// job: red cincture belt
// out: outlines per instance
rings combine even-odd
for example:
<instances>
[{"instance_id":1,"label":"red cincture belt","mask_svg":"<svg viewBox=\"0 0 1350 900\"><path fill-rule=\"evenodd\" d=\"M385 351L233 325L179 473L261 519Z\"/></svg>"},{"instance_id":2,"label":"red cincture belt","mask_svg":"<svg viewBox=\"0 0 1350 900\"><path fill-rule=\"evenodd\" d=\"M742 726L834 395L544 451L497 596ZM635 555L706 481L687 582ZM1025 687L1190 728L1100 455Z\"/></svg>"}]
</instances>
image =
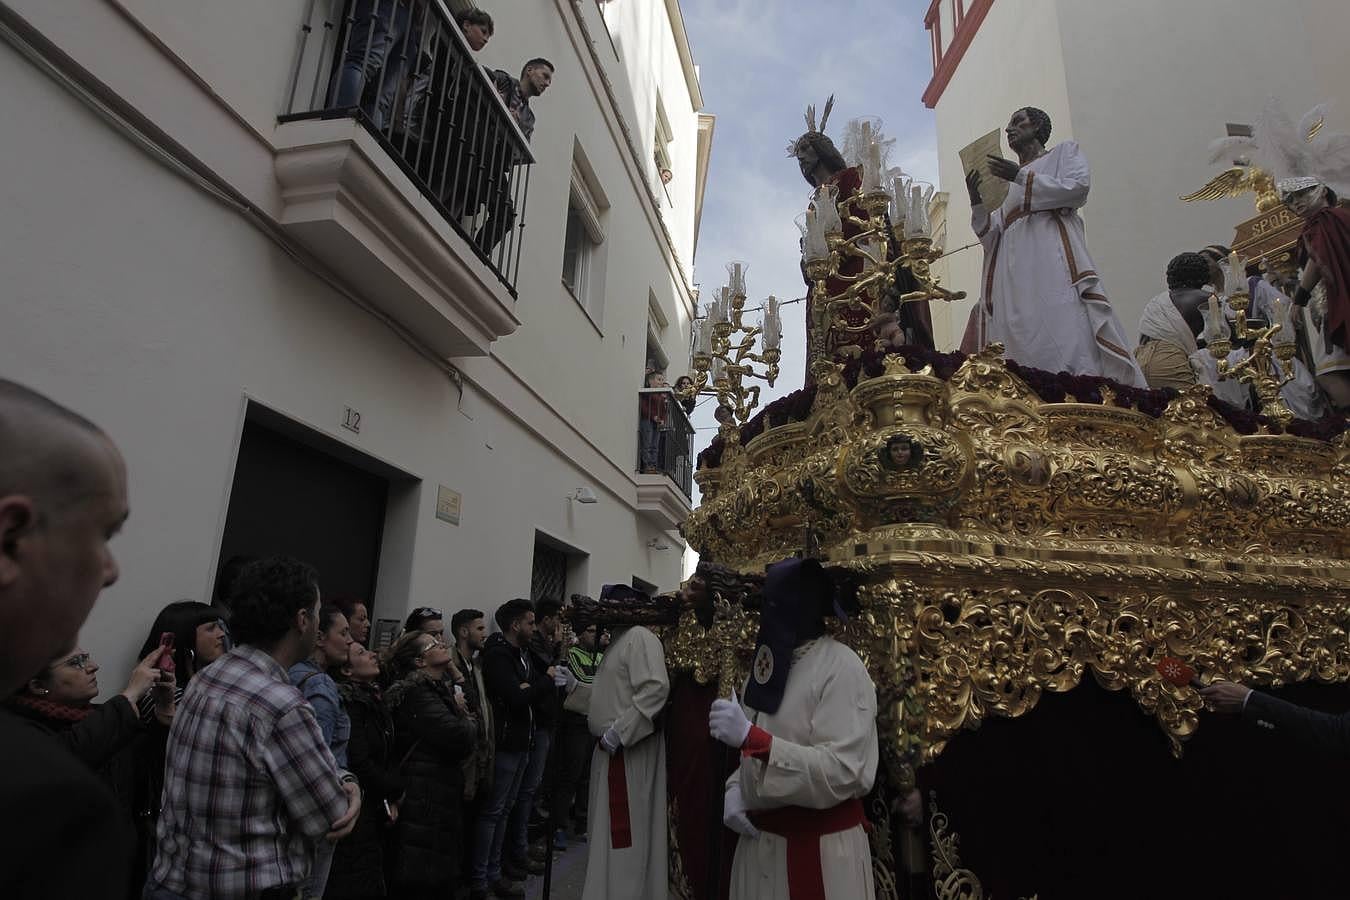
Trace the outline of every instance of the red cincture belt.
<instances>
[{"instance_id":1,"label":"red cincture belt","mask_svg":"<svg viewBox=\"0 0 1350 900\"><path fill-rule=\"evenodd\" d=\"M790 900L826 900L820 851L820 836L848 830L865 822L864 808L860 799L854 798L829 809L822 810L799 807L787 807L749 812L750 819L760 830L781 836L787 840L787 871Z\"/></svg>"},{"instance_id":2,"label":"red cincture belt","mask_svg":"<svg viewBox=\"0 0 1350 900\"><path fill-rule=\"evenodd\" d=\"M614 850L632 847L632 836L627 784L623 748L610 755L608 773L608 792L611 840L611 846Z\"/></svg>"}]
</instances>

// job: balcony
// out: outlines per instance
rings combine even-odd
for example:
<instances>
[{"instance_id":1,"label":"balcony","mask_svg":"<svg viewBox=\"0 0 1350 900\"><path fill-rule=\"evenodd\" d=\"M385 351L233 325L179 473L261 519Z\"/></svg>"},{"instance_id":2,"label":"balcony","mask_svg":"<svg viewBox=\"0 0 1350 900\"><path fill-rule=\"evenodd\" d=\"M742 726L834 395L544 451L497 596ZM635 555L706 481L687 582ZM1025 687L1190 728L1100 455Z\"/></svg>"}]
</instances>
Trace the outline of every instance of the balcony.
<instances>
[{"instance_id":1,"label":"balcony","mask_svg":"<svg viewBox=\"0 0 1350 900\"><path fill-rule=\"evenodd\" d=\"M640 388L638 402L637 506L640 512L660 528L668 530L677 527L689 513L692 484L694 427L670 388Z\"/></svg>"},{"instance_id":2,"label":"balcony","mask_svg":"<svg viewBox=\"0 0 1350 900\"><path fill-rule=\"evenodd\" d=\"M532 155L527 141L441 0L349 0L307 3L286 108L276 131L276 173L282 189L282 226L394 320L445 356L485 355L494 341L519 327L514 310Z\"/></svg>"}]
</instances>

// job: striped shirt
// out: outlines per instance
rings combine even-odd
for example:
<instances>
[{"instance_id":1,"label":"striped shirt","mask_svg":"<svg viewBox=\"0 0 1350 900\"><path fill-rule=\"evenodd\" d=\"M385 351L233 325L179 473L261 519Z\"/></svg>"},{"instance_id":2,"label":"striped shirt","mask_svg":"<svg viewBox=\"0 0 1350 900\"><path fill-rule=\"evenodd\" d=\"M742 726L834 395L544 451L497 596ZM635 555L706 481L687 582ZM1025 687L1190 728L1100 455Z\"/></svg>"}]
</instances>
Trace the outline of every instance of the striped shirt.
<instances>
[{"instance_id":1,"label":"striped shirt","mask_svg":"<svg viewBox=\"0 0 1350 900\"><path fill-rule=\"evenodd\" d=\"M162 807L157 829L157 851L150 882L189 898L251 898L267 888L301 882L310 872L317 844L349 807L340 783L340 772L316 722L313 711L277 661L260 649L240 645L191 679L169 733Z\"/></svg>"},{"instance_id":2,"label":"striped shirt","mask_svg":"<svg viewBox=\"0 0 1350 900\"><path fill-rule=\"evenodd\" d=\"M568 650L566 663L581 684L592 685L603 654L598 651L587 651L579 645L575 645Z\"/></svg>"}]
</instances>

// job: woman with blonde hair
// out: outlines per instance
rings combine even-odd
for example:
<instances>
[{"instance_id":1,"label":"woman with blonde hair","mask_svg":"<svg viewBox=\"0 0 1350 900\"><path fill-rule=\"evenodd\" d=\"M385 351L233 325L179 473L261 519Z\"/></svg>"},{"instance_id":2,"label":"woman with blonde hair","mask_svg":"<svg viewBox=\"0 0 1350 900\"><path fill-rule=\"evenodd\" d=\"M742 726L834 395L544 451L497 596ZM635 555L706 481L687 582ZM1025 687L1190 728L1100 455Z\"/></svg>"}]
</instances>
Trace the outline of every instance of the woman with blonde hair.
<instances>
[{"instance_id":1,"label":"woman with blonde hair","mask_svg":"<svg viewBox=\"0 0 1350 900\"><path fill-rule=\"evenodd\" d=\"M395 681L385 693L396 734L394 758L400 761L398 774L407 793L399 809L392 847L392 895L412 900L445 896L457 887L461 852L464 775L462 763L473 750L478 730L458 682L464 678L453 665L449 646L437 636L416 632L403 635L387 653L387 666Z\"/></svg>"}]
</instances>

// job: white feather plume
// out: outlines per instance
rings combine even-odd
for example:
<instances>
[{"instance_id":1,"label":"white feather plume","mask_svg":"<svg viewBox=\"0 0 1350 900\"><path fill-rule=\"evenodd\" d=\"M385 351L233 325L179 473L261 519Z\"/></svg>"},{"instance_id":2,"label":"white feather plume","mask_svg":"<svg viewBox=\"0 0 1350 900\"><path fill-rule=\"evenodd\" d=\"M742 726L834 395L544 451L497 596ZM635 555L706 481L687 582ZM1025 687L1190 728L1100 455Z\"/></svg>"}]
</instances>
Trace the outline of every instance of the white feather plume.
<instances>
[{"instance_id":1,"label":"white feather plume","mask_svg":"<svg viewBox=\"0 0 1350 900\"><path fill-rule=\"evenodd\" d=\"M1324 127L1311 140L1307 137L1313 127L1324 120L1330 108L1330 103L1317 104L1295 123L1275 98L1269 98L1254 127L1254 161L1271 174L1276 181L1298 177L1315 177L1332 188L1340 196L1350 196L1350 133L1329 133ZM1210 146L1217 149L1219 141Z\"/></svg>"},{"instance_id":2,"label":"white feather plume","mask_svg":"<svg viewBox=\"0 0 1350 900\"><path fill-rule=\"evenodd\" d=\"M1271 97L1267 101L1254 126L1254 134L1257 156L1261 166L1269 172L1277 182L1286 178L1314 174L1307 141L1278 99Z\"/></svg>"},{"instance_id":3,"label":"white feather plume","mask_svg":"<svg viewBox=\"0 0 1350 900\"><path fill-rule=\"evenodd\" d=\"M1256 151L1256 143L1252 137L1244 136L1231 136L1216 139L1209 144L1210 157L1209 162L1214 163L1222 162L1226 164L1232 162L1240 156L1250 157Z\"/></svg>"}]
</instances>

